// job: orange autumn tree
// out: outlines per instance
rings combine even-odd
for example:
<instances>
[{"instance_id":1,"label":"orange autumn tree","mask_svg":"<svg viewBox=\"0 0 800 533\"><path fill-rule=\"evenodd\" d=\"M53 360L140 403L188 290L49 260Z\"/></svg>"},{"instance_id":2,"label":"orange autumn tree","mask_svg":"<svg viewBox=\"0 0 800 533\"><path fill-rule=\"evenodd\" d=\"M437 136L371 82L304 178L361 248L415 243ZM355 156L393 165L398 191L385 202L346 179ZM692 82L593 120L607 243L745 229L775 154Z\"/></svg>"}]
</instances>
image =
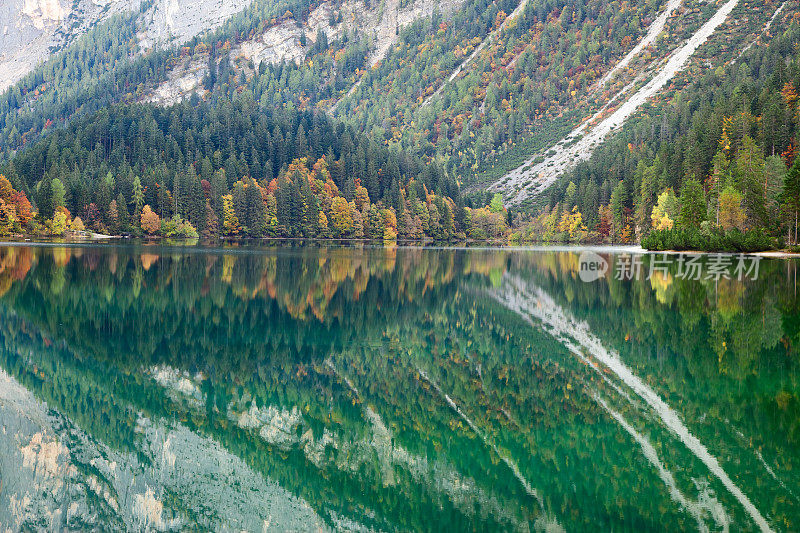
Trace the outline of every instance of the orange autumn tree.
<instances>
[{"instance_id":1,"label":"orange autumn tree","mask_svg":"<svg viewBox=\"0 0 800 533\"><path fill-rule=\"evenodd\" d=\"M14 231L17 221L15 210L13 205L5 203L4 201L0 199L0 235L5 236L11 235Z\"/></svg>"},{"instance_id":2,"label":"orange autumn tree","mask_svg":"<svg viewBox=\"0 0 800 533\"><path fill-rule=\"evenodd\" d=\"M360 185L356 188L355 195L355 202L356 206L359 210L363 210L363 207L370 204L370 200L367 189Z\"/></svg>"},{"instance_id":3,"label":"orange autumn tree","mask_svg":"<svg viewBox=\"0 0 800 533\"><path fill-rule=\"evenodd\" d=\"M12 202L16 209L17 218L23 227L27 227L34 215L31 204L24 192L20 191L14 191L13 195Z\"/></svg>"},{"instance_id":4,"label":"orange autumn tree","mask_svg":"<svg viewBox=\"0 0 800 533\"><path fill-rule=\"evenodd\" d=\"M4 175L0 175L0 210L2 210L2 232L8 234L15 230L20 231L26 228L33 217L32 207L30 202L24 192L15 190L10 182Z\"/></svg>"},{"instance_id":5,"label":"orange autumn tree","mask_svg":"<svg viewBox=\"0 0 800 533\"><path fill-rule=\"evenodd\" d=\"M159 232L161 228L161 221L159 215L152 211L151 207L148 205L144 205L141 216L141 227L147 234L153 235Z\"/></svg>"},{"instance_id":6,"label":"orange autumn tree","mask_svg":"<svg viewBox=\"0 0 800 533\"><path fill-rule=\"evenodd\" d=\"M798 100L798 94L792 82L788 80L785 84L781 91L782 97L787 107L793 108L795 104Z\"/></svg>"},{"instance_id":7,"label":"orange autumn tree","mask_svg":"<svg viewBox=\"0 0 800 533\"><path fill-rule=\"evenodd\" d=\"M0 175L0 199L2 199L8 203L10 203L14 190L10 182L4 175Z\"/></svg>"}]
</instances>

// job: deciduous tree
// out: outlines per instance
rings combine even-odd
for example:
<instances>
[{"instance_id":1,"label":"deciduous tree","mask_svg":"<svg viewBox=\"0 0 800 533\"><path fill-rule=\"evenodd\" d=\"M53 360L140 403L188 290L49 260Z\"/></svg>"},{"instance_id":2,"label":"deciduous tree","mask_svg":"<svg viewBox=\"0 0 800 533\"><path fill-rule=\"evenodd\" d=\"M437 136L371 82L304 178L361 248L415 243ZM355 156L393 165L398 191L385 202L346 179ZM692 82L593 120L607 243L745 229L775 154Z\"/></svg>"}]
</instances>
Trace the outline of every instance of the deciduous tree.
<instances>
[{"instance_id":1,"label":"deciduous tree","mask_svg":"<svg viewBox=\"0 0 800 533\"><path fill-rule=\"evenodd\" d=\"M153 212L149 205L144 205L140 219L142 228L148 235L154 235L160 232L161 226L161 219L157 214Z\"/></svg>"}]
</instances>

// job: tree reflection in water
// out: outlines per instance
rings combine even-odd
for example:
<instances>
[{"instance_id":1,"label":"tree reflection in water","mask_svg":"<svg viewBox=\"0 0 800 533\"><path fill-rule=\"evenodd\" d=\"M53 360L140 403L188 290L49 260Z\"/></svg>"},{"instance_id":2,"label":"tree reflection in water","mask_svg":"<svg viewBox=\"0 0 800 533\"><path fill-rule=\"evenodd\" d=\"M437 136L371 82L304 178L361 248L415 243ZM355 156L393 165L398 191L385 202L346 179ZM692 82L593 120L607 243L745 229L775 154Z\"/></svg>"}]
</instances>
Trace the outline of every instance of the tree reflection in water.
<instances>
[{"instance_id":1,"label":"tree reflection in water","mask_svg":"<svg viewBox=\"0 0 800 533\"><path fill-rule=\"evenodd\" d=\"M794 261L763 261L758 281L688 281L671 272L650 280L580 282L576 252L343 248L208 249L168 247L21 247L0 247L0 365L4 380L0 422L15 429L0 436L3 452L0 521L18 527L57 524L68 526L239 527L450 530L617 529L758 528L757 515L772 529L800 528L797 344L800 340L800 314L793 292ZM521 314L519 305L535 286L539 307L565 310L676 414L681 426L665 424L631 386L565 331L558 333L532 307ZM684 427L703 444L744 500L685 443L676 427ZM52 489L46 498L25 489L31 483Z\"/></svg>"}]
</instances>

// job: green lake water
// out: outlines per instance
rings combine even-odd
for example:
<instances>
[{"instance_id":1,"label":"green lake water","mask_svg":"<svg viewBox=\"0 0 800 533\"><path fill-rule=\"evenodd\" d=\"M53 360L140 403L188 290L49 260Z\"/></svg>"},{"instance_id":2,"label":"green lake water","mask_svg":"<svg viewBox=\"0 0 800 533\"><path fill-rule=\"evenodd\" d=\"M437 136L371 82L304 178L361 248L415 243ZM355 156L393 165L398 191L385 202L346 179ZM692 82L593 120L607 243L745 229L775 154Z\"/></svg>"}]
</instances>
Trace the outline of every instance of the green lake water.
<instances>
[{"instance_id":1,"label":"green lake water","mask_svg":"<svg viewBox=\"0 0 800 533\"><path fill-rule=\"evenodd\" d=\"M698 280L682 277L683 264L674 256L650 273L657 256L640 256L643 274L636 279L615 280L619 263L631 259L618 251L598 251L609 267L607 276L592 282L581 281L581 250L513 250L329 247L221 248L134 246L53 247L0 246L0 524L13 530L99 530L360 531L800 531L800 312L795 259L765 259L743 277L732 268Z\"/></svg>"}]
</instances>

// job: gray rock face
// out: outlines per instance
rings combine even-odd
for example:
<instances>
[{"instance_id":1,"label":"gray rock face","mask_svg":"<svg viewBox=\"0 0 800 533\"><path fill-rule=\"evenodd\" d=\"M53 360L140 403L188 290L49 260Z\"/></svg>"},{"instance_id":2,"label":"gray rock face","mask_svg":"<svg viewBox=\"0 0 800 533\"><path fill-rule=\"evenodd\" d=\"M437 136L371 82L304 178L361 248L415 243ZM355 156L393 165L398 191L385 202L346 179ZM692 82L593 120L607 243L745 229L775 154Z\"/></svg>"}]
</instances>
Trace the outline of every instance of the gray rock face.
<instances>
[{"instance_id":1,"label":"gray rock face","mask_svg":"<svg viewBox=\"0 0 800 533\"><path fill-rule=\"evenodd\" d=\"M183 43L206 31L216 29L233 15L243 10L251 4L253 0L157 0L151 8L141 16L141 21L144 28L143 37L140 44L143 49L166 45Z\"/></svg>"},{"instance_id":2,"label":"gray rock face","mask_svg":"<svg viewBox=\"0 0 800 533\"><path fill-rule=\"evenodd\" d=\"M324 1L312 10L305 22L289 17L235 46L231 51L232 60L242 59L250 61L256 66L263 62L277 64L286 61L300 64L321 30L330 39L338 39L345 31L351 35L356 34L368 38L371 46L367 60L370 66L378 65L398 39L397 30L424 16L429 16L437 10L445 15L454 11L462 4L464 0L413 0L401 8L398 0L388 0L370 7L362 0L343 0L338 2ZM184 99L194 92L202 93L201 82L207 71L205 62L195 62L180 64L169 74L168 79L149 93L143 100L161 105L171 105ZM195 29L193 19L187 17L181 29L172 31L182 31L188 37ZM156 39L160 38L165 25L150 24L149 33ZM340 15L341 22L331 23L332 13ZM214 17L205 17L206 23L216 23ZM307 44L301 46L301 35L306 36ZM206 2L209 0L181 0L185 2ZM352 87L351 93L355 90L357 84ZM169 3L177 0L163 0Z\"/></svg>"},{"instance_id":3,"label":"gray rock face","mask_svg":"<svg viewBox=\"0 0 800 533\"><path fill-rule=\"evenodd\" d=\"M116 13L139 7L140 0L23 0L6 0L0 3L0 91L4 90L28 73L38 64L47 59L52 52L59 50L87 31L92 25Z\"/></svg>"},{"instance_id":4,"label":"gray rock face","mask_svg":"<svg viewBox=\"0 0 800 533\"><path fill-rule=\"evenodd\" d=\"M254 0L157 0L147 9L139 14L143 0L6 0L0 3L0 91L7 89L44 61L73 42L89 29L116 14L127 12L138 12L136 19L138 42L141 52L184 43L197 35L217 28L232 16L249 6ZM329 21L333 3L323 1L303 23L291 18L242 43L233 50L233 56L251 60L257 65L262 62L302 61L307 49L299 44L303 33L312 43L320 29L334 39L345 30L368 35L373 45L369 59L373 65L380 61L397 38L395 30L437 10L447 13L457 8L464 0L415 0L400 10L397 0L369 8L361 0L346 0L337 6L343 22L331 25ZM205 73L205 65L188 64L176 69L162 85L149 93L143 100L168 105L179 101L198 89Z\"/></svg>"},{"instance_id":5,"label":"gray rock face","mask_svg":"<svg viewBox=\"0 0 800 533\"><path fill-rule=\"evenodd\" d=\"M20 79L52 54L64 48L90 28L116 14L128 11L138 11L143 0L3 0L0 4L0 91L4 90ZM182 43L205 31L217 28L231 16L246 8L253 0L157 0L152 6L138 17L140 45L143 50Z\"/></svg>"},{"instance_id":6,"label":"gray rock face","mask_svg":"<svg viewBox=\"0 0 800 533\"><path fill-rule=\"evenodd\" d=\"M0 530L43 530L53 531L118 530L139 531L197 529L216 531L327 531L327 525L306 502L255 471L212 439L194 433L182 425L140 417L137 426L136 452L117 451L98 441L42 402L0 368L0 478L4 481L0 497Z\"/></svg>"}]
</instances>

